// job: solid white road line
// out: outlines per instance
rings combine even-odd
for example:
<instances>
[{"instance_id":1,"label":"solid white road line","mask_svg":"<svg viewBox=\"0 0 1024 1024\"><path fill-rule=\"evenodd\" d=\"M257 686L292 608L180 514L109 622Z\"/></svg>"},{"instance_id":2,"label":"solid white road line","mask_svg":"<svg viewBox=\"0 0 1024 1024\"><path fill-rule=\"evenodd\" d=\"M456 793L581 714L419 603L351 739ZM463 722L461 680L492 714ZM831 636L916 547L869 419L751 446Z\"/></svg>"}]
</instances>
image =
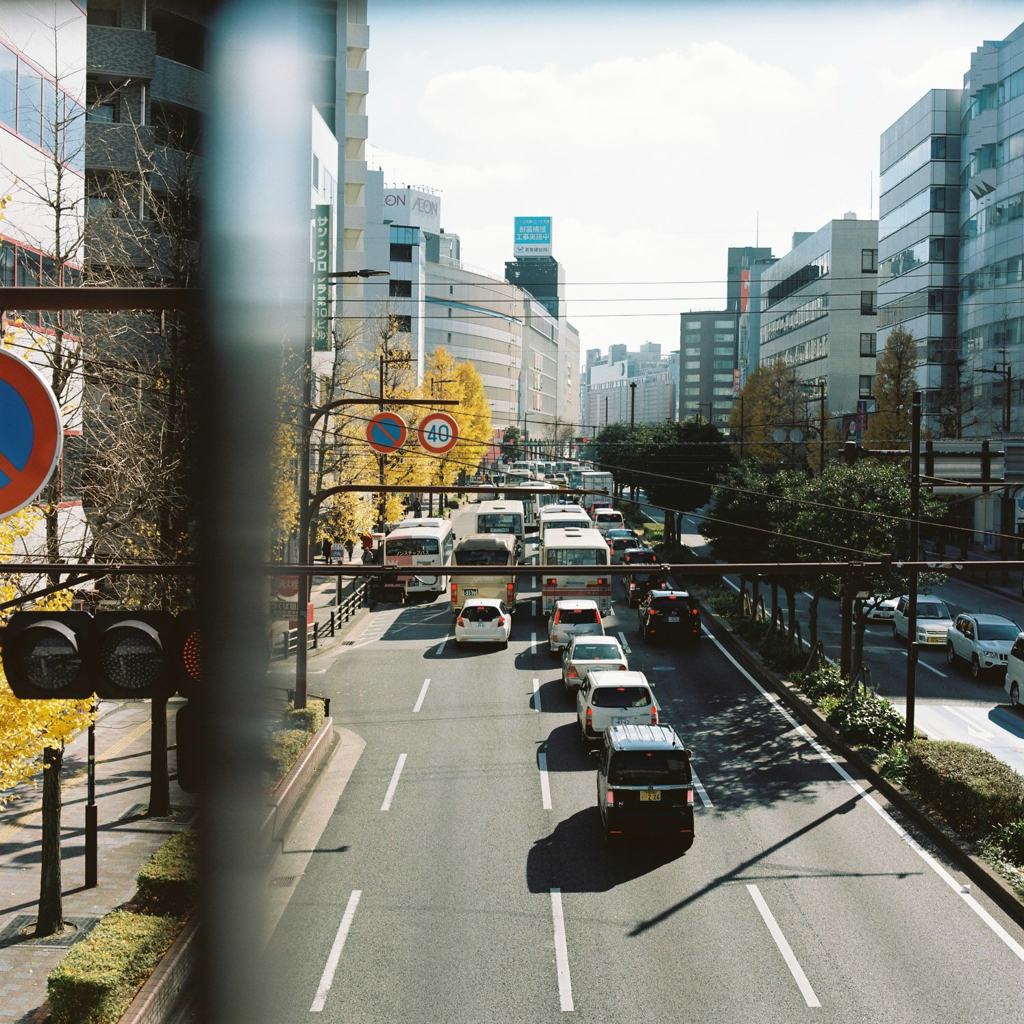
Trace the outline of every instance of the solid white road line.
<instances>
[{"instance_id":1,"label":"solid white road line","mask_svg":"<svg viewBox=\"0 0 1024 1024\"><path fill-rule=\"evenodd\" d=\"M540 772L542 799L542 803L543 809L548 810L552 809L546 754L538 753L538 765Z\"/></svg>"},{"instance_id":2,"label":"solid white road line","mask_svg":"<svg viewBox=\"0 0 1024 1024\"><path fill-rule=\"evenodd\" d=\"M947 674L935 668L923 660L919 657L917 662L918 666L926 669L943 678L948 678ZM904 657L909 657L909 653L905 649L902 653Z\"/></svg>"},{"instance_id":3,"label":"solid white road line","mask_svg":"<svg viewBox=\"0 0 1024 1024\"><path fill-rule=\"evenodd\" d=\"M632 653L630 648L622 631L619 631L617 634L621 642L623 650L627 655Z\"/></svg>"},{"instance_id":4,"label":"solid white road line","mask_svg":"<svg viewBox=\"0 0 1024 1024\"><path fill-rule=\"evenodd\" d=\"M961 898L1019 960L1024 961L1024 949L969 893L965 893L960 883L955 880L943 866L908 833L888 813L817 741L805 727L797 722L779 703L778 697L769 693L741 666L715 637L710 637L723 654L771 705L780 714L805 738L812 747L838 773L902 840L910 848Z\"/></svg>"},{"instance_id":5,"label":"solid white road line","mask_svg":"<svg viewBox=\"0 0 1024 1024\"><path fill-rule=\"evenodd\" d=\"M361 896L361 890L354 890L350 897L331 950L313 1002L310 1008L310 1012L319 1012L323 1010L348 933L351 927L355 912Z\"/></svg>"},{"instance_id":6,"label":"solid white road line","mask_svg":"<svg viewBox=\"0 0 1024 1024\"><path fill-rule=\"evenodd\" d=\"M446 645L448 641L452 637L445 637L438 645L434 654L438 655L442 654Z\"/></svg>"},{"instance_id":7,"label":"solid white road line","mask_svg":"<svg viewBox=\"0 0 1024 1024\"><path fill-rule=\"evenodd\" d=\"M535 677L533 679L533 689L534 693L533 708L535 712L541 712L541 701L539 691L539 678Z\"/></svg>"},{"instance_id":8,"label":"solid white road line","mask_svg":"<svg viewBox=\"0 0 1024 1024\"><path fill-rule=\"evenodd\" d=\"M803 996L808 1007L820 1007L820 1003L793 952L759 890L757 885L749 884L746 887L788 966Z\"/></svg>"},{"instance_id":9,"label":"solid white road line","mask_svg":"<svg viewBox=\"0 0 1024 1024\"><path fill-rule=\"evenodd\" d=\"M565 1012L574 1010L564 922L560 888L551 888L551 895L558 985L561 1011Z\"/></svg>"},{"instance_id":10,"label":"solid white road line","mask_svg":"<svg viewBox=\"0 0 1024 1024\"><path fill-rule=\"evenodd\" d=\"M407 753L402 753L399 757L382 805L380 811L385 812L389 810L394 795L398 785L399 779L407 757Z\"/></svg>"},{"instance_id":11,"label":"solid white road line","mask_svg":"<svg viewBox=\"0 0 1024 1024\"><path fill-rule=\"evenodd\" d=\"M691 774L694 787L701 801L706 808L711 808L713 805L704 787L695 772L693 772L691 764Z\"/></svg>"},{"instance_id":12,"label":"solid white road line","mask_svg":"<svg viewBox=\"0 0 1024 1024\"><path fill-rule=\"evenodd\" d=\"M994 735L982 728L970 718L954 708L950 706L945 706L945 710L956 717L960 719L968 725L968 734L982 739L989 740L994 739Z\"/></svg>"},{"instance_id":13,"label":"solid white road line","mask_svg":"<svg viewBox=\"0 0 1024 1024\"><path fill-rule=\"evenodd\" d=\"M426 678L424 682L414 707L413 709L413 713L418 713L421 709L428 688L430 683L430 678Z\"/></svg>"},{"instance_id":14,"label":"solid white road line","mask_svg":"<svg viewBox=\"0 0 1024 1024\"><path fill-rule=\"evenodd\" d=\"M536 653L537 643L537 636L536 632L531 632L531 653Z\"/></svg>"},{"instance_id":15,"label":"solid white road line","mask_svg":"<svg viewBox=\"0 0 1024 1024\"><path fill-rule=\"evenodd\" d=\"M722 578L725 583L734 589L737 593L740 592L740 587L736 584L731 581L728 577L723 576Z\"/></svg>"}]
</instances>

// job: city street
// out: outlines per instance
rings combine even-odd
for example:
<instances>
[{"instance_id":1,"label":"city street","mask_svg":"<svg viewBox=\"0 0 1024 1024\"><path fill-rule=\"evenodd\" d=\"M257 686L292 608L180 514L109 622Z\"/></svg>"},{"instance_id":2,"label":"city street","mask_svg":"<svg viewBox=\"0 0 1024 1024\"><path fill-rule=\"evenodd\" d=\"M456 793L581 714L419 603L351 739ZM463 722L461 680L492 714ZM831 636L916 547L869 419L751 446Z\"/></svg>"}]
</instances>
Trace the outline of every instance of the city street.
<instances>
[{"instance_id":1,"label":"city street","mask_svg":"<svg viewBox=\"0 0 1024 1024\"><path fill-rule=\"evenodd\" d=\"M909 837L845 765L838 764L706 634L697 648L648 648L638 641L633 613L620 603L606 631L624 635L632 664L654 682L664 717L691 747L698 786L695 845L684 857L660 847L604 848L595 805L595 767L581 746L573 707L562 691L557 661L547 650L544 619L530 615L529 597L521 605L508 649L455 648L448 602L380 607L353 629L352 644L326 657L314 689L331 696L335 721L367 742L342 792L328 794L333 810L268 947L267 973L274 1020L536 1022L568 1010L589 1021L620 1021L667 1013L680 1019L744 1021L1017 1021L1020 1002L1011 979L1024 969L1021 931L932 852Z\"/></svg>"}]
</instances>

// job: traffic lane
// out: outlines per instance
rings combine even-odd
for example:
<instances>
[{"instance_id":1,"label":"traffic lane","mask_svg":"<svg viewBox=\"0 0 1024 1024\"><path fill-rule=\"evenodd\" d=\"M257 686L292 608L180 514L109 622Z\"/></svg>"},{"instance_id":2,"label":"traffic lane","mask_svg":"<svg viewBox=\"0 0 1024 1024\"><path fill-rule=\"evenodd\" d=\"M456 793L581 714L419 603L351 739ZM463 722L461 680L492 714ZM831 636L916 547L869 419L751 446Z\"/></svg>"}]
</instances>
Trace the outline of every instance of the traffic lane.
<instances>
[{"instance_id":1,"label":"traffic lane","mask_svg":"<svg viewBox=\"0 0 1024 1024\"><path fill-rule=\"evenodd\" d=\"M347 845L344 859L315 861L289 911L294 918L290 932L280 932L278 951L287 948L291 970L308 961L313 965L291 987L316 990L315 974L324 963L335 934L307 921L319 911L321 890L363 893L324 1010L324 1019L399 1020L534 1021L558 1005L556 979L548 958L537 951L551 946L551 900L531 895L521 882L521 868L535 837L546 829L537 769L538 715L531 710L529 680L513 668L511 652L492 651L492 672L482 674L456 659L429 689L418 717L397 723L382 715L376 738L365 725L359 730L372 738L320 843L329 850ZM381 810L401 752L408 755L386 812ZM334 930L344 909L340 898L332 903Z\"/></svg>"}]
</instances>

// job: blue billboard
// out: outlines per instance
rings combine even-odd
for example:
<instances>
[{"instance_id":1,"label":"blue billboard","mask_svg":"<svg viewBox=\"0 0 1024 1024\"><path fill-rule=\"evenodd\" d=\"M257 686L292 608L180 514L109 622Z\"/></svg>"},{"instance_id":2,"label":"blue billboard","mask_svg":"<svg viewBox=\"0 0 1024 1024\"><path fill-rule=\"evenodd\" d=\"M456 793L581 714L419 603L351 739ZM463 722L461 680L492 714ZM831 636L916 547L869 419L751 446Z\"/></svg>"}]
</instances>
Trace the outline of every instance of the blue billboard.
<instances>
[{"instance_id":1,"label":"blue billboard","mask_svg":"<svg viewBox=\"0 0 1024 1024\"><path fill-rule=\"evenodd\" d=\"M514 256L552 256L552 220L551 216L543 217L522 217L516 216L514 223Z\"/></svg>"}]
</instances>

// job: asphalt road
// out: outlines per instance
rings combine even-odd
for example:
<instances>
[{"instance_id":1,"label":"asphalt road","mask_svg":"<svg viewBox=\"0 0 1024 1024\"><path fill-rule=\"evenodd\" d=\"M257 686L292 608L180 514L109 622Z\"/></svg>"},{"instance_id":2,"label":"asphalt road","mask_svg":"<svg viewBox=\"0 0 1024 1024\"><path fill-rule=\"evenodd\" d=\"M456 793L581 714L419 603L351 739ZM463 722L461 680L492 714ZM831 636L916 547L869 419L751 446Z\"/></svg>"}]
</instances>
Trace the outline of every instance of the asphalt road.
<instances>
[{"instance_id":1,"label":"asphalt road","mask_svg":"<svg viewBox=\"0 0 1024 1024\"><path fill-rule=\"evenodd\" d=\"M367 743L346 782L316 798L329 804L323 830L269 944L265 975L267 1020L496 1024L558 1020L565 1012L586 1021L844 1022L1019 1021L1024 934L983 896L962 891L965 879L903 831L901 825L706 636L696 648L647 648L637 640L635 615L620 603L608 631L623 630L631 649L631 666L649 674L666 719L690 745L703 793L697 803L695 846L684 856L657 845L606 850L597 823L594 762L582 752L573 707L562 693L557 661L547 652L544 622L522 602L508 649L455 649L447 601L379 609L365 618L347 646L318 661L316 691L331 695L334 719Z\"/></svg>"}]
</instances>

